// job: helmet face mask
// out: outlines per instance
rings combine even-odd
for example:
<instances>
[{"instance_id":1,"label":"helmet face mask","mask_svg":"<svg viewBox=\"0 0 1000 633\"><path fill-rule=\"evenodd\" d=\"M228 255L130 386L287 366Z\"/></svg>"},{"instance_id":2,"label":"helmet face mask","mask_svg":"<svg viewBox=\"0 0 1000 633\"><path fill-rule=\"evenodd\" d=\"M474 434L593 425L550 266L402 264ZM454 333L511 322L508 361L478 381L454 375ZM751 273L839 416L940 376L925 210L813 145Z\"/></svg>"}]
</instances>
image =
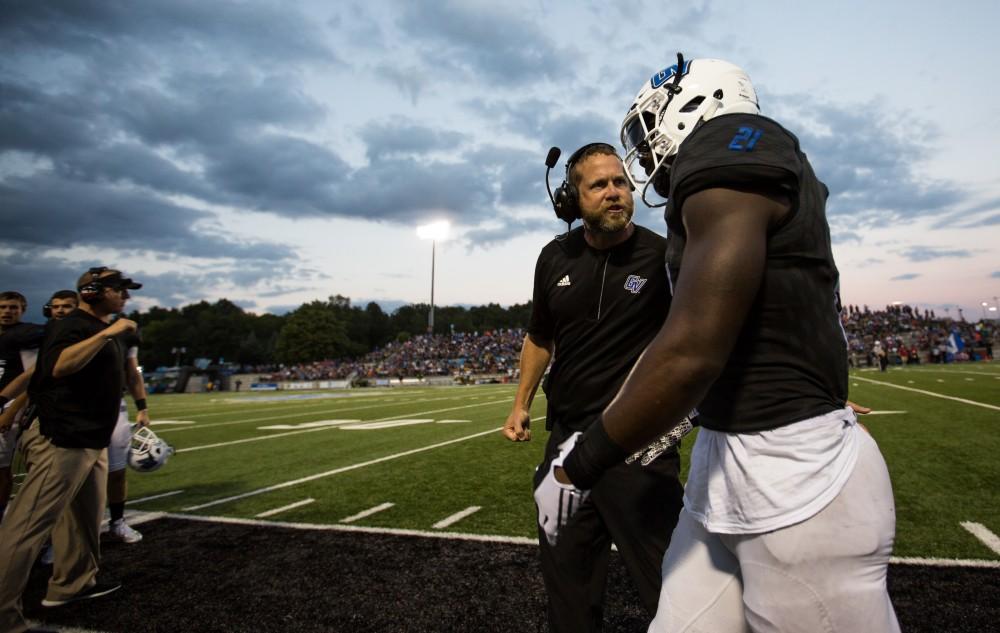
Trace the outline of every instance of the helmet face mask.
<instances>
[{"instance_id":1,"label":"helmet face mask","mask_svg":"<svg viewBox=\"0 0 1000 633\"><path fill-rule=\"evenodd\" d=\"M736 113L759 114L759 109L756 94L748 76L742 69L725 61L710 59L696 59L685 62L680 58L680 72L677 64L664 69L647 81L634 100L621 126L621 141L626 153L624 159L626 173L636 188L641 188L643 201L650 206L663 206L650 204L646 199L646 190L660 172L667 171L682 142L702 122L723 114Z\"/></svg>"},{"instance_id":2,"label":"helmet face mask","mask_svg":"<svg viewBox=\"0 0 1000 633\"><path fill-rule=\"evenodd\" d=\"M130 467L139 472L152 472L165 465L169 457L174 453L174 449L147 427L133 425L133 432L127 460Z\"/></svg>"}]
</instances>

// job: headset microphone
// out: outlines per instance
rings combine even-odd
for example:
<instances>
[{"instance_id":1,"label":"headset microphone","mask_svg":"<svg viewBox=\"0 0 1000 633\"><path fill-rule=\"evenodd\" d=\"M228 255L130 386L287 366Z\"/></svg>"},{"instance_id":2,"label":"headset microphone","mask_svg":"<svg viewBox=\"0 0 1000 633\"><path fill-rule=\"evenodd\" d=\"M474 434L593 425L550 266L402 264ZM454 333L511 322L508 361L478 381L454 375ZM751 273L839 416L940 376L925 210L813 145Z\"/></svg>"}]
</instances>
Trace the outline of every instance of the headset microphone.
<instances>
[{"instance_id":1,"label":"headset microphone","mask_svg":"<svg viewBox=\"0 0 1000 633\"><path fill-rule=\"evenodd\" d=\"M548 193L551 202L554 206L555 203L549 181L549 172L556 164L561 154L560 148L556 147L551 147L547 155L545 162L547 167L545 179Z\"/></svg>"}]
</instances>

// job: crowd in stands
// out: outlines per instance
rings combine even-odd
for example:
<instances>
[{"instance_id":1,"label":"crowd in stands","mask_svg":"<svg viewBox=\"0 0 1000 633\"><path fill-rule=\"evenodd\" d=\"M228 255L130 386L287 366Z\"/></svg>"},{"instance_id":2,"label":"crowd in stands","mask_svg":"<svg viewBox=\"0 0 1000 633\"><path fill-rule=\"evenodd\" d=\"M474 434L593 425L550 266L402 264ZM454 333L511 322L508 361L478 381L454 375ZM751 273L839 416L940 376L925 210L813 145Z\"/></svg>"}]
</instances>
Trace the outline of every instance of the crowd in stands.
<instances>
[{"instance_id":1,"label":"crowd in stands","mask_svg":"<svg viewBox=\"0 0 1000 633\"><path fill-rule=\"evenodd\" d=\"M445 376L459 377L489 375L517 378L520 352L525 332L520 328L468 333L454 333L447 335L417 335L405 341L394 341L357 359L326 360L292 366L279 366L244 368L261 374L261 379L267 381L297 381L390 378L394 379Z\"/></svg>"},{"instance_id":2,"label":"crowd in stands","mask_svg":"<svg viewBox=\"0 0 1000 633\"><path fill-rule=\"evenodd\" d=\"M290 366L277 365L245 367L243 373L258 373L262 381L296 381L422 378L440 376L462 377L488 375L517 380L520 352L525 332L521 328L445 335L419 335L404 341L394 341L357 359L326 360ZM995 321L970 322L937 316L934 311L899 305L886 306L883 311L850 305L843 310L842 319L848 340L850 364L854 367L876 367L889 365L950 362L993 358L993 338L999 334Z\"/></svg>"},{"instance_id":3,"label":"crowd in stands","mask_svg":"<svg viewBox=\"0 0 1000 633\"><path fill-rule=\"evenodd\" d=\"M905 305L891 305L882 310L871 311L868 307L848 306L842 313L842 320L848 337L850 362L853 367L874 366L893 364L942 363L956 361L992 359L994 339L998 334L996 321L984 320L973 322L940 317L932 310L921 310Z\"/></svg>"}]
</instances>

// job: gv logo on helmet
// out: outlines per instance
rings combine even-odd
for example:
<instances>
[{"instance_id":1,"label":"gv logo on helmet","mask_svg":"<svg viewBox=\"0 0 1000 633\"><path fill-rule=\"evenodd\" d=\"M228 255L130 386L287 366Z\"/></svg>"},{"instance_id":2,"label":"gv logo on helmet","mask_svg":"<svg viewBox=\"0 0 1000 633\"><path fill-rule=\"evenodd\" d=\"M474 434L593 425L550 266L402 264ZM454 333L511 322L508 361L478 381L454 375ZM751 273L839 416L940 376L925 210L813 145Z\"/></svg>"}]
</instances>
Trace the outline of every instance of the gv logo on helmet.
<instances>
[{"instance_id":1,"label":"gv logo on helmet","mask_svg":"<svg viewBox=\"0 0 1000 633\"><path fill-rule=\"evenodd\" d=\"M675 64L662 70L652 76L650 81L652 89L656 89L661 87L677 73L678 68L677 64ZM685 75L689 72L690 61L685 61L681 72L681 76Z\"/></svg>"}]
</instances>

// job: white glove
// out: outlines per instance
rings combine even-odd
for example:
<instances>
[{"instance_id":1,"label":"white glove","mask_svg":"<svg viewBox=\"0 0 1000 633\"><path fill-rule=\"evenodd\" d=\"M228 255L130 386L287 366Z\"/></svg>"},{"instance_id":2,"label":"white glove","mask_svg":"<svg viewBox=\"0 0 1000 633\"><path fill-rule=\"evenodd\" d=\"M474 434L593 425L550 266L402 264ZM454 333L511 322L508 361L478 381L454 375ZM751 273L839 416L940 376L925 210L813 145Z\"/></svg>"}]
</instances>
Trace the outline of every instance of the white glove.
<instances>
[{"instance_id":1,"label":"white glove","mask_svg":"<svg viewBox=\"0 0 1000 633\"><path fill-rule=\"evenodd\" d=\"M677 445L681 440L685 436L693 430L693 425L690 418L695 416L697 412L691 412L693 413L686 417L679 424L644 448L636 452L626 459L626 463L631 464L639 460L642 466L647 466L660 455L667 450Z\"/></svg>"},{"instance_id":2,"label":"white glove","mask_svg":"<svg viewBox=\"0 0 1000 633\"><path fill-rule=\"evenodd\" d=\"M582 433L576 432L559 445L559 453L549 466L549 470L534 491L534 496L538 513L538 523L544 532L551 547L556 545L559 529L567 523L589 495L589 491L580 490L569 484L563 484L556 479L554 473L555 467L561 467L565 459L575 445Z\"/></svg>"}]
</instances>

